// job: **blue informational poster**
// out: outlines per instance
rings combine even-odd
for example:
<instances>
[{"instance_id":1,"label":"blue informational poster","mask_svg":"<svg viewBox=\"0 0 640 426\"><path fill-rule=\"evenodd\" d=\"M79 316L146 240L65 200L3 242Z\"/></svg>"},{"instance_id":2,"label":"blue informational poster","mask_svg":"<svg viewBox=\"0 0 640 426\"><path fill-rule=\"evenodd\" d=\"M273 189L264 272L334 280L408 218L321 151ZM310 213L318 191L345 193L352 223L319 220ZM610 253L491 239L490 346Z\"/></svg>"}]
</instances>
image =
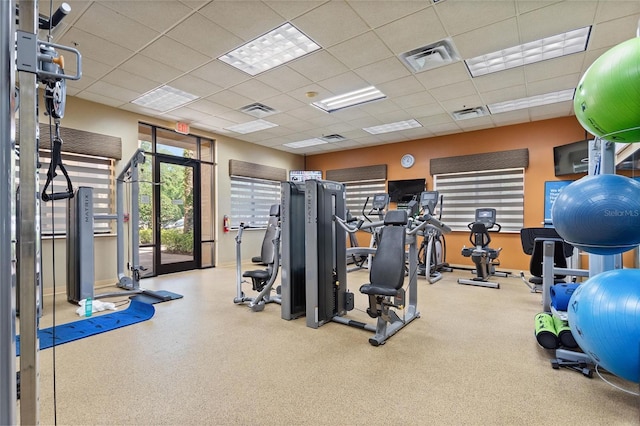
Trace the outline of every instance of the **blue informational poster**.
<instances>
[{"instance_id":1,"label":"blue informational poster","mask_svg":"<svg viewBox=\"0 0 640 426\"><path fill-rule=\"evenodd\" d=\"M565 181L546 181L545 184L544 209L544 224L548 226L548 225L552 225L551 209L555 200L563 189L574 181L570 180L567 180Z\"/></svg>"}]
</instances>

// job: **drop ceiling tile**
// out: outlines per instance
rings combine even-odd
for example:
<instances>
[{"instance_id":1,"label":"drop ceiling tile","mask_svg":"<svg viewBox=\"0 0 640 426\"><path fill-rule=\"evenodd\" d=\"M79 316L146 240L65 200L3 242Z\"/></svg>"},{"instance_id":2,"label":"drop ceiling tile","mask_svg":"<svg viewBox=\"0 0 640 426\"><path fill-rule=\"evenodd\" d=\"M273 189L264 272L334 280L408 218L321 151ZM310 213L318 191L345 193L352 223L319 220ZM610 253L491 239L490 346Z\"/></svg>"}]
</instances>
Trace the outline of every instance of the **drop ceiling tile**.
<instances>
[{"instance_id":1,"label":"drop ceiling tile","mask_svg":"<svg viewBox=\"0 0 640 426\"><path fill-rule=\"evenodd\" d=\"M355 70L355 72L370 83L376 85L411 75L411 73L402 63L397 57L391 57L372 64L361 67Z\"/></svg>"},{"instance_id":2,"label":"drop ceiling tile","mask_svg":"<svg viewBox=\"0 0 640 426\"><path fill-rule=\"evenodd\" d=\"M529 65L523 67L525 73L526 81L528 82L538 81L570 74L580 73L584 63L585 53L577 53L571 55L544 61Z\"/></svg>"},{"instance_id":3,"label":"drop ceiling tile","mask_svg":"<svg viewBox=\"0 0 640 426\"><path fill-rule=\"evenodd\" d=\"M192 15L180 23L166 34L173 39L207 56L212 59L216 58L234 49L245 41L236 36L200 14L197 13Z\"/></svg>"},{"instance_id":4,"label":"drop ceiling tile","mask_svg":"<svg viewBox=\"0 0 640 426\"><path fill-rule=\"evenodd\" d=\"M573 101L567 101L554 104L531 108L529 109L530 115L533 120L539 120L557 117L558 115L568 116L573 110Z\"/></svg>"},{"instance_id":5,"label":"drop ceiling tile","mask_svg":"<svg viewBox=\"0 0 640 426\"><path fill-rule=\"evenodd\" d=\"M331 113L331 115L344 122L353 124L355 121L363 118L367 118L372 117L360 108L356 107L352 108L347 108ZM373 102L379 102L378 100Z\"/></svg>"},{"instance_id":6,"label":"drop ceiling tile","mask_svg":"<svg viewBox=\"0 0 640 426\"><path fill-rule=\"evenodd\" d=\"M164 83L174 79L181 75L181 71L142 55L137 55L122 63L119 68L123 70L160 83Z\"/></svg>"},{"instance_id":7,"label":"drop ceiling tile","mask_svg":"<svg viewBox=\"0 0 640 426\"><path fill-rule=\"evenodd\" d=\"M386 115L394 113L399 112L406 116L407 112L399 108L397 104L388 99L377 101L371 102L361 105L359 108L371 115L374 116Z\"/></svg>"},{"instance_id":8,"label":"drop ceiling tile","mask_svg":"<svg viewBox=\"0 0 640 426\"><path fill-rule=\"evenodd\" d=\"M176 68L182 71L189 71L198 67L208 62L210 58L166 36L162 36L140 51L141 54L163 63L170 63Z\"/></svg>"},{"instance_id":9,"label":"drop ceiling tile","mask_svg":"<svg viewBox=\"0 0 640 426\"><path fill-rule=\"evenodd\" d=\"M466 66L463 61L460 61L455 63L416 74L416 77L426 89L429 89L446 86L450 84L459 82L470 81L470 75Z\"/></svg>"},{"instance_id":10,"label":"drop ceiling tile","mask_svg":"<svg viewBox=\"0 0 640 426\"><path fill-rule=\"evenodd\" d=\"M180 2L181 3L195 10L199 8L210 0L179 0Z\"/></svg>"},{"instance_id":11,"label":"drop ceiling tile","mask_svg":"<svg viewBox=\"0 0 640 426\"><path fill-rule=\"evenodd\" d=\"M314 82L317 82L343 73L349 70L347 67L327 52L323 50L319 50L310 54L288 63L289 67L306 77Z\"/></svg>"},{"instance_id":12,"label":"drop ceiling tile","mask_svg":"<svg viewBox=\"0 0 640 426\"><path fill-rule=\"evenodd\" d=\"M527 97L527 90L525 85L519 85L487 92L482 93L482 98L485 104L489 104L511 100L513 100Z\"/></svg>"},{"instance_id":13,"label":"drop ceiling tile","mask_svg":"<svg viewBox=\"0 0 640 426\"><path fill-rule=\"evenodd\" d=\"M56 43L68 46L73 46L81 52L83 59L92 59L104 62L109 62L114 66L125 60L133 55L134 51L114 44L102 38L72 26Z\"/></svg>"},{"instance_id":14,"label":"drop ceiling tile","mask_svg":"<svg viewBox=\"0 0 640 426\"><path fill-rule=\"evenodd\" d=\"M406 109L432 104L436 102L434 98L425 90L420 92L410 94L397 97L393 99L393 102L401 108Z\"/></svg>"},{"instance_id":15,"label":"drop ceiling tile","mask_svg":"<svg viewBox=\"0 0 640 426\"><path fill-rule=\"evenodd\" d=\"M207 119L211 116L206 113L193 109L188 106L177 108L178 109L171 110L170 114L175 117L178 117L180 120L188 122L196 122Z\"/></svg>"},{"instance_id":16,"label":"drop ceiling tile","mask_svg":"<svg viewBox=\"0 0 640 426\"><path fill-rule=\"evenodd\" d=\"M317 84L312 84L286 93L287 95L307 105L322 99L332 96L333 94L323 87Z\"/></svg>"},{"instance_id":17,"label":"drop ceiling tile","mask_svg":"<svg viewBox=\"0 0 640 426\"><path fill-rule=\"evenodd\" d=\"M102 80L96 82L87 88L83 93L90 93L103 96L121 101L119 103L127 103L135 99L140 96L140 92L131 90L111 84Z\"/></svg>"},{"instance_id":18,"label":"drop ceiling tile","mask_svg":"<svg viewBox=\"0 0 640 426\"><path fill-rule=\"evenodd\" d=\"M300 101L286 94L281 94L265 99L262 102L262 103L280 112L285 112L294 109L302 107L309 104Z\"/></svg>"},{"instance_id":19,"label":"drop ceiling tile","mask_svg":"<svg viewBox=\"0 0 640 426\"><path fill-rule=\"evenodd\" d=\"M344 42L335 45L327 49L331 54L351 69L355 69L393 56L393 54L373 31L369 31L361 35L352 38Z\"/></svg>"},{"instance_id":20,"label":"drop ceiling tile","mask_svg":"<svg viewBox=\"0 0 640 426\"><path fill-rule=\"evenodd\" d=\"M93 102L117 108L121 107L124 103L120 100L111 98L102 94L95 93L91 92L83 91L77 95L77 97Z\"/></svg>"},{"instance_id":21,"label":"drop ceiling tile","mask_svg":"<svg viewBox=\"0 0 640 426\"><path fill-rule=\"evenodd\" d=\"M283 65L273 69L262 73L257 76L256 79L282 92L288 92L313 83L309 79L286 65Z\"/></svg>"},{"instance_id":22,"label":"drop ceiling tile","mask_svg":"<svg viewBox=\"0 0 640 426\"><path fill-rule=\"evenodd\" d=\"M599 23L625 17L636 15L636 16L640 15L640 2L634 1L616 0L618 1L599 1L598 4L595 21Z\"/></svg>"},{"instance_id":23,"label":"drop ceiling tile","mask_svg":"<svg viewBox=\"0 0 640 426\"><path fill-rule=\"evenodd\" d=\"M529 113L529 109L521 109L523 110L510 111L502 113L496 114L492 114L491 117L493 121L497 126L501 126L510 125L527 122L531 121L530 120Z\"/></svg>"},{"instance_id":24,"label":"drop ceiling tile","mask_svg":"<svg viewBox=\"0 0 640 426\"><path fill-rule=\"evenodd\" d=\"M292 116L296 117L302 120L309 120L320 117L329 113L327 113L316 108L311 106L302 106L304 107L297 108L289 111L288 113Z\"/></svg>"},{"instance_id":25,"label":"drop ceiling tile","mask_svg":"<svg viewBox=\"0 0 640 426\"><path fill-rule=\"evenodd\" d=\"M377 86L376 87L389 97L403 96L404 95L420 92L424 90L424 88L420 82L412 75L405 77L383 83Z\"/></svg>"},{"instance_id":26,"label":"drop ceiling tile","mask_svg":"<svg viewBox=\"0 0 640 426\"><path fill-rule=\"evenodd\" d=\"M455 35L460 34L504 20L515 16L516 11L514 0L504 0L500 1L452 1L446 2L436 5L436 10L449 34Z\"/></svg>"},{"instance_id":27,"label":"drop ceiling tile","mask_svg":"<svg viewBox=\"0 0 640 426\"><path fill-rule=\"evenodd\" d=\"M90 76L84 76L79 80L68 80L66 84L67 84L67 96L75 96L78 92L83 90L95 83L97 79ZM70 89L74 91L74 94L71 93Z\"/></svg>"},{"instance_id":28,"label":"drop ceiling tile","mask_svg":"<svg viewBox=\"0 0 640 426\"><path fill-rule=\"evenodd\" d=\"M324 80L318 82L318 84L335 95L339 95L348 92L364 88L370 86L370 84L355 73L353 72L347 72L337 76Z\"/></svg>"},{"instance_id":29,"label":"drop ceiling tile","mask_svg":"<svg viewBox=\"0 0 640 426\"><path fill-rule=\"evenodd\" d=\"M125 71L121 69L116 69L103 77L102 81L121 87L125 88L140 94L145 93L159 86L158 82L147 79Z\"/></svg>"},{"instance_id":30,"label":"drop ceiling tile","mask_svg":"<svg viewBox=\"0 0 640 426\"><path fill-rule=\"evenodd\" d=\"M442 105L446 112L452 113L451 112L467 108L471 108L483 105L480 97L476 95L473 95L465 97L443 101Z\"/></svg>"},{"instance_id":31,"label":"drop ceiling tile","mask_svg":"<svg viewBox=\"0 0 640 426\"><path fill-rule=\"evenodd\" d=\"M317 135L320 136L321 134L319 130L318 129L326 126L330 126L335 120L335 118L328 114L326 114L321 116L317 116L308 120L308 122L312 125L313 125L317 132Z\"/></svg>"},{"instance_id":32,"label":"drop ceiling tile","mask_svg":"<svg viewBox=\"0 0 640 426\"><path fill-rule=\"evenodd\" d=\"M101 62L83 57L82 60L82 75L81 80L87 77L99 78L107 75L113 69L113 65L108 65ZM72 67L68 63L69 61L65 59L65 72L70 73L75 72L75 62ZM67 80L68 85L73 80Z\"/></svg>"},{"instance_id":33,"label":"drop ceiling tile","mask_svg":"<svg viewBox=\"0 0 640 426\"><path fill-rule=\"evenodd\" d=\"M463 81L461 82L455 83L445 86L434 88L429 91L436 100L440 102L460 98L477 94L477 90L471 81Z\"/></svg>"},{"instance_id":34,"label":"drop ceiling tile","mask_svg":"<svg viewBox=\"0 0 640 426\"><path fill-rule=\"evenodd\" d=\"M233 110L236 110L244 106L254 102L256 100L245 97L233 92L226 90L228 91L222 91L209 96L206 99L213 102Z\"/></svg>"},{"instance_id":35,"label":"drop ceiling tile","mask_svg":"<svg viewBox=\"0 0 640 426\"><path fill-rule=\"evenodd\" d=\"M324 48L327 48L342 41L363 33L369 30L368 26L354 11L346 2L331 1L324 4L294 19L292 23L314 41Z\"/></svg>"},{"instance_id":36,"label":"drop ceiling tile","mask_svg":"<svg viewBox=\"0 0 640 426\"><path fill-rule=\"evenodd\" d=\"M218 116L232 110L228 108L216 103L206 99L199 99L189 104L190 108L207 114L208 116L214 115Z\"/></svg>"},{"instance_id":37,"label":"drop ceiling tile","mask_svg":"<svg viewBox=\"0 0 640 426\"><path fill-rule=\"evenodd\" d=\"M236 69L221 61L217 60L214 60L192 71L191 74L195 76L224 88L229 88L250 79L249 75Z\"/></svg>"},{"instance_id":38,"label":"drop ceiling tile","mask_svg":"<svg viewBox=\"0 0 640 426\"><path fill-rule=\"evenodd\" d=\"M266 0L265 3L280 15L284 17L288 20L291 20L327 2L327 0L308 0L302 1L280 0Z\"/></svg>"},{"instance_id":39,"label":"drop ceiling tile","mask_svg":"<svg viewBox=\"0 0 640 426\"><path fill-rule=\"evenodd\" d=\"M235 110L230 110L224 113L218 114L216 115L223 119L236 123L244 123L256 120L256 118L245 113ZM266 117L265 120L269 121L268 117Z\"/></svg>"},{"instance_id":40,"label":"drop ceiling tile","mask_svg":"<svg viewBox=\"0 0 640 426\"><path fill-rule=\"evenodd\" d=\"M424 117L419 120L424 127L431 127L435 125L448 124L454 124L455 122L449 113L443 113L441 114L433 115L428 117Z\"/></svg>"},{"instance_id":41,"label":"drop ceiling tile","mask_svg":"<svg viewBox=\"0 0 640 426\"><path fill-rule=\"evenodd\" d=\"M150 7L149 3L142 1L108 1L100 0L101 4L115 11L119 14L130 18L142 24L159 32L162 32L174 26L176 22L180 21L193 12L193 9L179 2L173 1L162 1L161 7Z\"/></svg>"},{"instance_id":42,"label":"drop ceiling tile","mask_svg":"<svg viewBox=\"0 0 640 426\"><path fill-rule=\"evenodd\" d=\"M470 131L483 129L493 127L495 126L490 116L485 116L481 117L474 118L461 120L456 121L458 126L465 131Z\"/></svg>"},{"instance_id":43,"label":"drop ceiling tile","mask_svg":"<svg viewBox=\"0 0 640 426\"><path fill-rule=\"evenodd\" d=\"M434 8L428 8L419 11L408 16L375 29L375 31L385 42L396 55L446 38L448 35L435 12Z\"/></svg>"},{"instance_id":44,"label":"drop ceiling tile","mask_svg":"<svg viewBox=\"0 0 640 426\"><path fill-rule=\"evenodd\" d=\"M280 126L299 125L300 119L291 115L287 113L276 113L268 117L268 121L269 121Z\"/></svg>"},{"instance_id":45,"label":"drop ceiling tile","mask_svg":"<svg viewBox=\"0 0 640 426\"><path fill-rule=\"evenodd\" d=\"M593 1L580 2L578 8L576 3L570 1L558 3L523 14L518 17L521 39L521 44L583 27L591 24L596 11L597 2Z\"/></svg>"},{"instance_id":46,"label":"drop ceiling tile","mask_svg":"<svg viewBox=\"0 0 640 426\"><path fill-rule=\"evenodd\" d=\"M222 90L222 87L189 74L187 74L169 82L170 86L183 91L202 97L206 97Z\"/></svg>"},{"instance_id":47,"label":"drop ceiling tile","mask_svg":"<svg viewBox=\"0 0 640 426\"><path fill-rule=\"evenodd\" d=\"M554 4L564 0L517 0L516 3L517 13L522 14Z\"/></svg>"},{"instance_id":48,"label":"drop ceiling tile","mask_svg":"<svg viewBox=\"0 0 640 426\"><path fill-rule=\"evenodd\" d=\"M154 39L159 36L158 32L147 27L102 5L95 1L78 20L75 24L77 28L131 50L138 50Z\"/></svg>"},{"instance_id":49,"label":"drop ceiling tile","mask_svg":"<svg viewBox=\"0 0 640 426\"><path fill-rule=\"evenodd\" d=\"M522 67L518 67L490 74L487 74L479 77L473 78L473 82L481 93L524 84L525 84L525 79L524 70Z\"/></svg>"},{"instance_id":50,"label":"drop ceiling tile","mask_svg":"<svg viewBox=\"0 0 640 426\"><path fill-rule=\"evenodd\" d=\"M466 59L485 54L520 44L518 22L516 18L514 17L483 27L464 33L452 37L455 45L462 58Z\"/></svg>"},{"instance_id":51,"label":"drop ceiling tile","mask_svg":"<svg viewBox=\"0 0 640 426\"><path fill-rule=\"evenodd\" d=\"M429 119L434 116L441 115L448 115L439 103L433 103L431 104L418 106L406 109L407 113L416 118L421 118L428 117Z\"/></svg>"},{"instance_id":52,"label":"drop ceiling tile","mask_svg":"<svg viewBox=\"0 0 640 426\"><path fill-rule=\"evenodd\" d=\"M579 73L567 75L529 83L527 85L527 95L530 96L544 94L566 89L575 88L577 85L581 76Z\"/></svg>"},{"instance_id":53,"label":"drop ceiling tile","mask_svg":"<svg viewBox=\"0 0 640 426\"><path fill-rule=\"evenodd\" d=\"M255 79L253 79L238 84L229 89L231 92L236 93L249 99L253 99L254 102L258 101L278 95L280 92L270 86Z\"/></svg>"},{"instance_id":54,"label":"drop ceiling tile","mask_svg":"<svg viewBox=\"0 0 640 426\"><path fill-rule=\"evenodd\" d=\"M417 128L405 130L401 132L404 137L408 140L422 139L431 137L434 135L428 128L420 127L422 128Z\"/></svg>"},{"instance_id":55,"label":"drop ceiling tile","mask_svg":"<svg viewBox=\"0 0 640 426\"><path fill-rule=\"evenodd\" d=\"M371 28L376 28L401 18L415 13L420 10L431 6L429 2L411 1L372 1L350 0L348 3Z\"/></svg>"},{"instance_id":56,"label":"drop ceiling tile","mask_svg":"<svg viewBox=\"0 0 640 426\"><path fill-rule=\"evenodd\" d=\"M442 136L450 134L458 133L462 130L454 123L446 123L442 124L429 125L429 129L434 135L438 136ZM455 153L455 147L454 150Z\"/></svg>"},{"instance_id":57,"label":"drop ceiling tile","mask_svg":"<svg viewBox=\"0 0 640 426\"><path fill-rule=\"evenodd\" d=\"M595 25L590 35L589 46L588 45L589 50L604 48L610 48L622 42L635 37L638 25L640 14L637 15L613 20Z\"/></svg>"},{"instance_id":58,"label":"drop ceiling tile","mask_svg":"<svg viewBox=\"0 0 640 426\"><path fill-rule=\"evenodd\" d=\"M272 30L285 22L285 18L276 13L272 8L260 1L248 0L242 1L220 1L210 2L202 8L198 10L198 12L225 29L246 41L251 40Z\"/></svg>"}]
</instances>

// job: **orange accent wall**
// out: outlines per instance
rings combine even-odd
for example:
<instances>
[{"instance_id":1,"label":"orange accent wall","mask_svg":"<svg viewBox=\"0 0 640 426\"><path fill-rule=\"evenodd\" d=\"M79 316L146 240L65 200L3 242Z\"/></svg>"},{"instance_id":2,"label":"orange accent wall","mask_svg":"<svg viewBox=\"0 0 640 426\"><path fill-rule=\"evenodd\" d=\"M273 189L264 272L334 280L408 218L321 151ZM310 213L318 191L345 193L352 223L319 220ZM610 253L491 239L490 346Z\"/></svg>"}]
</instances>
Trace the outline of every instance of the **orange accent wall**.
<instances>
[{"instance_id":1,"label":"orange accent wall","mask_svg":"<svg viewBox=\"0 0 640 426\"><path fill-rule=\"evenodd\" d=\"M429 170L431 159L481 153L495 152L523 148L529 148L529 167L525 170L524 227L540 227L544 217L544 181L579 179L582 175L573 175L556 178L554 174L553 147L585 139L585 131L573 116L547 120L410 141L330 153L306 156L306 166L307 170L329 170L380 164L387 164L387 180L427 178L427 189L433 188L433 180ZM529 257L523 253L519 234L498 233L492 235L491 246L495 248L502 247L500 258L502 268L529 271ZM456 265L472 265L471 260L460 255L463 245L470 245L468 232L453 232L446 236L447 246L447 262ZM400 164L401 156L410 152L416 159L414 166L405 170ZM368 240L360 242L368 245Z\"/></svg>"}]
</instances>

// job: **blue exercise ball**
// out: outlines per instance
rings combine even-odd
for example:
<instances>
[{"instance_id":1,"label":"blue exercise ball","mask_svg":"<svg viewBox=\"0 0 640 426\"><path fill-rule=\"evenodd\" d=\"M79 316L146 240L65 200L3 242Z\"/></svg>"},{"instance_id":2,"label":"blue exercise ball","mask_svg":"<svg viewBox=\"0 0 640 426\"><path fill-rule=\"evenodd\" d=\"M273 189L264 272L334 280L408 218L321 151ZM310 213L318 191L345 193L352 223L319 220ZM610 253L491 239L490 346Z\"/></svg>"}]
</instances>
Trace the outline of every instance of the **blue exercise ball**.
<instances>
[{"instance_id":1,"label":"blue exercise ball","mask_svg":"<svg viewBox=\"0 0 640 426\"><path fill-rule=\"evenodd\" d=\"M640 269L621 269L604 272L592 277L574 291L569 303L568 320L573 335L580 348L602 367L615 375L636 383L640 383Z\"/></svg>"},{"instance_id":2,"label":"blue exercise ball","mask_svg":"<svg viewBox=\"0 0 640 426\"><path fill-rule=\"evenodd\" d=\"M552 206L552 221L559 235L564 239L580 249L592 254L609 255L625 252L640 244L640 182L620 175L606 174L583 177L563 189Z\"/></svg>"}]
</instances>

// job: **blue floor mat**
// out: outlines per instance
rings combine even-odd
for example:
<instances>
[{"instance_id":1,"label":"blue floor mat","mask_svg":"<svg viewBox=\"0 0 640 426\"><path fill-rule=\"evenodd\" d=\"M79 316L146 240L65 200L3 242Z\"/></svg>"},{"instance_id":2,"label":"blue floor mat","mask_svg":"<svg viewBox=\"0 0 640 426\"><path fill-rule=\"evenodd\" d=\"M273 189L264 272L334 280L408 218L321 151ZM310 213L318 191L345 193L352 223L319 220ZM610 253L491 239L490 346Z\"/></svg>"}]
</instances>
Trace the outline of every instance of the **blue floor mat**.
<instances>
[{"instance_id":1,"label":"blue floor mat","mask_svg":"<svg viewBox=\"0 0 640 426\"><path fill-rule=\"evenodd\" d=\"M55 327L55 346L59 345L137 323L150 319L155 314L155 308L150 304L132 300L129 306L126 310L96 316L74 322L59 325ZM54 327L38 330L38 334L40 350L51 348L54 344ZM16 336L16 355L20 356L20 336Z\"/></svg>"}]
</instances>

